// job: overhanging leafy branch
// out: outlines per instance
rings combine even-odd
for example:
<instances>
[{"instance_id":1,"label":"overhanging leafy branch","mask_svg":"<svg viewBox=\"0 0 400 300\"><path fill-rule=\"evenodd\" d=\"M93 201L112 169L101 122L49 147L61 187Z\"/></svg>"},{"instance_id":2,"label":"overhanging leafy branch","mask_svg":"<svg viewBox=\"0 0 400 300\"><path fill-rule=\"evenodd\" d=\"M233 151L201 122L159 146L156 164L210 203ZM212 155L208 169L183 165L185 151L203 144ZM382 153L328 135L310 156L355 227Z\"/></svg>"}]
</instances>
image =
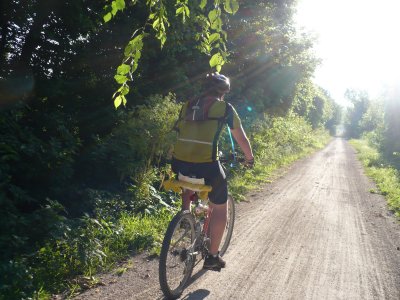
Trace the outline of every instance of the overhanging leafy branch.
<instances>
[{"instance_id":1,"label":"overhanging leafy branch","mask_svg":"<svg viewBox=\"0 0 400 300\"><path fill-rule=\"evenodd\" d=\"M227 62L229 53L226 47L227 34L223 29L223 23L222 16L223 12L230 14L235 14L239 8L238 0L212 0L214 1L200 0L199 6L201 13L197 13L197 11L190 11L188 4L188 0L176 0L175 9L175 17L180 19L184 24L190 17L201 27L201 31L196 34L194 38L199 44L198 48L201 52L210 57L209 63L210 67L220 72L223 65ZM129 87L128 83L132 82L142 54L145 37L149 34L146 30L151 26L155 33L155 37L159 40L162 49L167 39L167 28L170 24L167 12L165 0L147 0L146 4L149 14L144 26L135 30L124 51L124 57L121 65L117 67L117 71L114 77L116 81L120 86L113 95L115 109L118 108L121 104L125 105L127 101L125 96L129 93ZM108 22L120 12L126 8L126 0L114 0L109 4L105 8L107 12L103 17L104 22ZM138 0L132 0L131 6L137 4Z\"/></svg>"}]
</instances>

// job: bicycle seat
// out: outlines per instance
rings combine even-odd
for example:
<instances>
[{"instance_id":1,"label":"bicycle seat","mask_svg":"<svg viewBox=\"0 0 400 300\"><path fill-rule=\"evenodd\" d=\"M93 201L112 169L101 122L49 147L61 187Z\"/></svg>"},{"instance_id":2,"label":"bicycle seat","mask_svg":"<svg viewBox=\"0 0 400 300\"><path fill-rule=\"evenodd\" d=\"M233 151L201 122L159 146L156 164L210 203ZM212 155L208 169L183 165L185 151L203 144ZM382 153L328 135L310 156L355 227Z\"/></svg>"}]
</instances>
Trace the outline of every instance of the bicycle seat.
<instances>
[{"instance_id":1,"label":"bicycle seat","mask_svg":"<svg viewBox=\"0 0 400 300\"><path fill-rule=\"evenodd\" d=\"M178 180L190 183L197 185L205 185L205 179L203 178L195 178L183 175L184 174L179 173L178 176Z\"/></svg>"},{"instance_id":2,"label":"bicycle seat","mask_svg":"<svg viewBox=\"0 0 400 300\"><path fill-rule=\"evenodd\" d=\"M204 184L204 177L203 179L193 178L179 174L178 177L179 180L171 179L164 181L163 185L166 190L171 190L178 193L182 191L182 189L186 189L197 192L198 195L200 199L204 200L208 200L208 194L212 189L212 187Z\"/></svg>"}]
</instances>

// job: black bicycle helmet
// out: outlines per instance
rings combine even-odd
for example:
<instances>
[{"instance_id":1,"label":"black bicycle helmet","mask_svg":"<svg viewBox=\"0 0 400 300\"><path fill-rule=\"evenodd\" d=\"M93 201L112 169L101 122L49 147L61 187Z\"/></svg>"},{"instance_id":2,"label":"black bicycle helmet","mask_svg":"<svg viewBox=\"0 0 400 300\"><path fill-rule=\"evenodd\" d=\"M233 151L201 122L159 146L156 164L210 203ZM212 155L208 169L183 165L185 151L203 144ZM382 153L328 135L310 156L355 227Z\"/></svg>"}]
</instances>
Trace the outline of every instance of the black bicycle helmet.
<instances>
[{"instance_id":1,"label":"black bicycle helmet","mask_svg":"<svg viewBox=\"0 0 400 300\"><path fill-rule=\"evenodd\" d=\"M221 74L217 73L210 73L212 74L207 74L204 84L204 90L208 92L216 92L219 94L224 94L230 91L230 82L229 78Z\"/></svg>"}]
</instances>

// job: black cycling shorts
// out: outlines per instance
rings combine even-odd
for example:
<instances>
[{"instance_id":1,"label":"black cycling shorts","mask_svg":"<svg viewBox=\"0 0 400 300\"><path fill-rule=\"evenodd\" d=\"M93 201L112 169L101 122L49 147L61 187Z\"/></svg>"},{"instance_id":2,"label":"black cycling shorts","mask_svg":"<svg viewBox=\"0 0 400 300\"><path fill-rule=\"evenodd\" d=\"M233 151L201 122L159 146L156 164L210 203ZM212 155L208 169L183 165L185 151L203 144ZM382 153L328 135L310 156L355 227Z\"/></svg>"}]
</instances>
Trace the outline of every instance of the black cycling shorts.
<instances>
[{"instance_id":1,"label":"black cycling shorts","mask_svg":"<svg viewBox=\"0 0 400 300\"><path fill-rule=\"evenodd\" d=\"M194 163L182 161L175 159L173 159L171 164L173 172L177 174L181 173L183 175L194 178L204 178L206 185L210 185L212 187L212 191L209 194L209 199L212 203L217 204L222 204L226 203L228 194L227 187L227 182L225 173L219 161L210 162L202 163Z\"/></svg>"}]
</instances>

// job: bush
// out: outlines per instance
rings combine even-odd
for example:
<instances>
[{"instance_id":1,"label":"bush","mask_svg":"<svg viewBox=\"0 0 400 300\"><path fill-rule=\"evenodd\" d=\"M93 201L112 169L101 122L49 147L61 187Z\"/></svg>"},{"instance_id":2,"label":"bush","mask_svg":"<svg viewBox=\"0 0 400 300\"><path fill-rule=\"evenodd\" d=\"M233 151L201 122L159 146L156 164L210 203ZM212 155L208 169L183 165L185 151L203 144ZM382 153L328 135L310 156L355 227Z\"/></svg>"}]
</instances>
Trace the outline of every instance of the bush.
<instances>
[{"instance_id":1,"label":"bush","mask_svg":"<svg viewBox=\"0 0 400 300\"><path fill-rule=\"evenodd\" d=\"M282 157L291 155L310 147L314 147L320 145L324 145L329 135L327 132L321 129L320 133L324 136L323 141L316 140L315 136L321 137L321 134L316 135L311 126L304 118L291 114L286 117L267 118L254 123L250 130L251 141L255 152L260 159L268 159L269 162L279 161Z\"/></svg>"},{"instance_id":2,"label":"bush","mask_svg":"<svg viewBox=\"0 0 400 300\"><path fill-rule=\"evenodd\" d=\"M171 94L165 97L158 95L153 96L149 99L148 104L139 106L134 110L123 114L120 123L110 135L106 138L98 141L97 146L91 154L92 166L100 165L107 169L112 169L120 182L130 179L137 181L142 178L142 173L151 168L153 163L158 166L167 153L172 144L176 134L172 130L180 109L180 105L175 103L174 96ZM103 176L108 174L100 172Z\"/></svg>"},{"instance_id":3,"label":"bush","mask_svg":"<svg viewBox=\"0 0 400 300\"><path fill-rule=\"evenodd\" d=\"M56 291L67 286L66 280L78 275L95 273L98 267L113 260L116 255L126 255L128 250L151 246L154 242L149 233L127 236L120 240L125 228L120 222L121 216L129 212L141 213L154 214L164 207L169 208L174 202L174 196L161 193L152 186L160 182L160 174L167 153L175 135L172 129L181 105L176 104L173 94L165 97L157 96L150 97L146 105L138 106L135 110L121 113L120 124L105 138L96 137L96 147L91 147L82 153L85 159L77 158L77 150L80 144L66 128L59 124L59 138L42 139L29 127L19 133L21 124L16 124L11 115L0 118L1 136L10 143L0 143L0 157L4 163L0 168L0 182L3 188L0 193L0 223L1 227L0 244L2 251L0 255L0 293L9 299L26 298L38 291ZM83 169L83 173L94 174L78 185L74 185L72 180L75 169ZM48 181L41 180L50 166L52 171L47 176ZM56 200L58 196L68 205L67 209ZM22 169L27 167L27 159L32 161L32 169ZM55 115L55 119L62 120L61 116ZM77 161L84 164L75 165Z\"/></svg>"}]
</instances>

